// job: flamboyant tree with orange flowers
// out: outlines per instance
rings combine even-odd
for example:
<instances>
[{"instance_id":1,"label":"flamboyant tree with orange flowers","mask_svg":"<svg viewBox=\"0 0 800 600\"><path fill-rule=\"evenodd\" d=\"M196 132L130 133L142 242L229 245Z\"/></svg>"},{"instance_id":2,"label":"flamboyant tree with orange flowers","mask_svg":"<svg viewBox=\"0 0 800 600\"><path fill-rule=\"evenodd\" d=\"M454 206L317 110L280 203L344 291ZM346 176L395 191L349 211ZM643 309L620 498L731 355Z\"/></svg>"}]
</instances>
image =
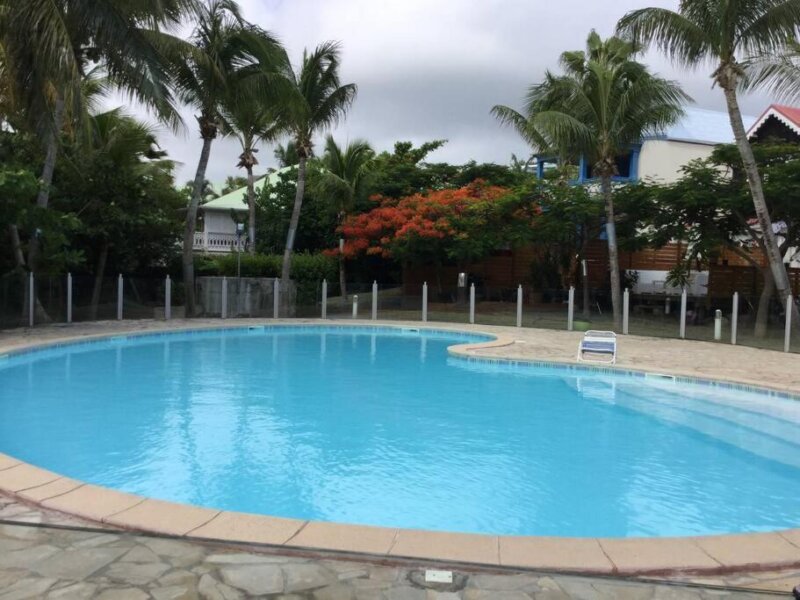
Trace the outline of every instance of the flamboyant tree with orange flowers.
<instances>
[{"instance_id":1,"label":"flamboyant tree with orange flowers","mask_svg":"<svg viewBox=\"0 0 800 600\"><path fill-rule=\"evenodd\" d=\"M371 198L378 206L368 212L350 217L340 226L345 238L344 254L346 258L354 258L360 255L375 255L415 263L427 262L437 259L457 259L472 252L479 254L483 239L471 237L466 229L467 221L473 225L483 212L479 206L495 201L506 193L505 189L476 182L462 188L441 190L394 199L378 196Z\"/></svg>"},{"instance_id":2,"label":"flamboyant tree with orange flowers","mask_svg":"<svg viewBox=\"0 0 800 600\"><path fill-rule=\"evenodd\" d=\"M479 181L463 187L410 195L400 199L373 197L376 207L367 212L349 217L339 228L345 240L344 258L354 259L366 255L378 256L413 265L425 264L434 265L438 272L443 264L457 264L461 269L484 258L497 248L527 244L537 244L544 260L557 271L565 286L576 282L576 266L585 253L588 241L596 236L602 205L585 187L567 185L560 181L539 180L528 185L513 189L491 186Z\"/></svg>"},{"instance_id":3,"label":"flamboyant tree with orange flowers","mask_svg":"<svg viewBox=\"0 0 800 600\"><path fill-rule=\"evenodd\" d=\"M479 180L461 188L441 190L394 199L379 196L372 199L378 205L368 212L349 217L339 228L345 240L343 255L350 259L365 255L375 255L409 264L432 264L438 268L447 262L463 265L482 259L499 246L513 241L513 222L529 222L533 215L509 189L490 185ZM338 254L338 250L332 250L331 254Z\"/></svg>"}]
</instances>

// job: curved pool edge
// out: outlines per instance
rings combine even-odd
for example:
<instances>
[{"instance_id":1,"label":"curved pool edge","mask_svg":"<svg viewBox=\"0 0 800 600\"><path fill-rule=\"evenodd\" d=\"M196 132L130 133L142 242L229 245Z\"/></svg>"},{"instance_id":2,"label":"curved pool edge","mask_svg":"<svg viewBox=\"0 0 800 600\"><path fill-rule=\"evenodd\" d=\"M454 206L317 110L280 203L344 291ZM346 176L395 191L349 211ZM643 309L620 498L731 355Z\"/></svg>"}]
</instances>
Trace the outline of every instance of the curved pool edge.
<instances>
[{"instance_id":1,"label":"curved pool edge","mask_svg":"<svg viewBox=\"0 0 800 600\"><path fill-rule=\"evenodd\" d=\"M0 491L42 508L125 529L181 537L191 540L252 544L281 550L345 553L387 560L418 559L455 564L608 575L715 574L800 567L800 528L772 532L671 538L577 538L470 534L378 527L291 519L218 510L142 497L70 479L0 453ZM456 344L447 349L453 355L492 362L570 364L564 361L546 361L493 357L476 357L475 351L511 345L516 341L511 336L442 324L425 324L414 328L485 335L493 339L476 343ZM203 327L189 325L138 332L115 332L89 336L63 338L47 343L30 343L8 351L12 353L73 342L107 338L122 334L136 337L150 333L221 329L220 325ZM324 322L327 327L367 327L371 324ZM292 326L318 326L321 321L314 320ZM380 323L380 327L409 328L405 325ZM222 329L246 328L251 325L222 326Z\"/></svg>"}]
</instances>

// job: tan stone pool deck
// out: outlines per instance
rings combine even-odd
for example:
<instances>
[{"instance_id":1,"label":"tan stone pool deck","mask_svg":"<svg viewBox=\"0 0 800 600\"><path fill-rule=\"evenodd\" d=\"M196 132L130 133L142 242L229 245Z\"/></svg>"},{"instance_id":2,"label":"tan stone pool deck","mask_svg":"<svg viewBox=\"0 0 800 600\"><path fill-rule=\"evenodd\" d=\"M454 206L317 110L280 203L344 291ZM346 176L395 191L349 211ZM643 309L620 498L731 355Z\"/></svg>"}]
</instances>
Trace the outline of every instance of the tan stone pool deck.
<instances>
[{"instance_id":1,"label":"tan stone pool deck","mask_svg":"<svg viewBox=\"0 0 800 600\"><path fill-rule=\"evenodd\" d=\"M72 480L0 454L0 491L45 508L126 529L172 535L191 539L249 543L291 551L331 551L381 560L422 559L453 565L475 565L610 575L717 574L800 568L800 529L752 534L673 538L612 539L524 537L448 533L306 521L221 511L144 498ZM496 336L494 341L451 348L452 353L481 357L564 362L574 364L577 345L582 333L575 332L437 323L401 322L236 319L226 320L195 320L103 322L0 332L0 354L30 346L99 336L152 331L279 324L302 325L388 325L483 332ZM730 381L800 394L800 355L704 342L620 336L618 368Z\"/></svg>"}]
</instances>

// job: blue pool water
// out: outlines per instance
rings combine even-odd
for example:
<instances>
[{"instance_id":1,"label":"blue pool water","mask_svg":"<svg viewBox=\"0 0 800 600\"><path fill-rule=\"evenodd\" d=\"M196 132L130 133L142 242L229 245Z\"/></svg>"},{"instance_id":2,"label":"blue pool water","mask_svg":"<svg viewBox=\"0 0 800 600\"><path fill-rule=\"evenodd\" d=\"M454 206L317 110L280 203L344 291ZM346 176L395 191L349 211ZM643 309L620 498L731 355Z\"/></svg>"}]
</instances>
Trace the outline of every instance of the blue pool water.
<instances>
[{"instance_id":1,"label":"blue pool water","mask_svg":"<svg viewBox=\"0 0 800 600\"><path fill-rule=\"evenodd\" d=\"M800 526L800 401L758 393L630 375L551 367L506 366L447 357L447 346L479 339L451 333L358 329L259 328L114 339L0 358L0 451L71 477L147 496L223 509L308 519L441 530L528 535L593 536L661 536L753 531Z\"/></svg>"}]
</instances>

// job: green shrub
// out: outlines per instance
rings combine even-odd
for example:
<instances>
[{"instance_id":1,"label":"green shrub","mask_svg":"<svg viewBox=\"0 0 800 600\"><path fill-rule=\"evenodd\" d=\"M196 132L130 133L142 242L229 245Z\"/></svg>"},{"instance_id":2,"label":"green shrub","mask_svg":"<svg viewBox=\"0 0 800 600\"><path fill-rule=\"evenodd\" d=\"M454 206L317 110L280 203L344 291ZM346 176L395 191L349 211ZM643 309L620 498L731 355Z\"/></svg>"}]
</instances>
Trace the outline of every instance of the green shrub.
<instances>
[{"instance_id":1,"label":"green shrub","mask_svg":"<svg viewBox=\"0 0 800 600\"><path fill-rule=\"evenodd\" d=\"M335 258L321 254L293 254L292 271L292 279L297 285L298 296L297 301L299 305L315 302L321 281L326 278L329 282L336 281L338 274L338 264ZM241 258L241 277L279 277L282 264L282 255L252 255L242 253ZM215 257L202 256L195 259L195 271L198 276L218 276L237 277L237 254L228 254Z\"/></svg>"},{"instance_id":2,"label":"green shrub","mask_svg":"<svg viewBox=\"0 0 800 600\"><path fill-rule=\"evenodd\" d=\"M281 263L281 257L274 255L253 255L242 253L240 258L241 260L241 277L277 277L280 275ZM214 272L205 273L208 275L212 275L232 277L237 277L237 268L239 257L235 254L227 254L212 259L215 265Z\"/></svg>"}]
</instances>

